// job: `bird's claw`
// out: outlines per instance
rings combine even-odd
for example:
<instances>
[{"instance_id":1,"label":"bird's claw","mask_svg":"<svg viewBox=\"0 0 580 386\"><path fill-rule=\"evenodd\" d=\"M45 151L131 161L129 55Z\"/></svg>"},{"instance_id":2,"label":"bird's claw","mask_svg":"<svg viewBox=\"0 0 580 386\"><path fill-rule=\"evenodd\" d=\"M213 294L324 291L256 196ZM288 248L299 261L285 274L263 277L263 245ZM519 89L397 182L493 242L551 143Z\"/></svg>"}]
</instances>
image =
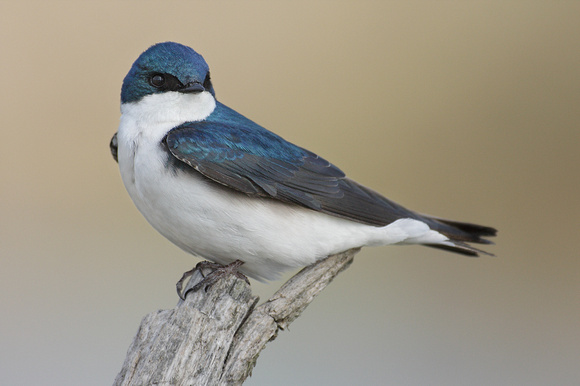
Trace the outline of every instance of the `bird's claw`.
<instances>
[{"instance_id":1,"label":"bird's claw","mask_svg":"<svg viewBox=\"0 0 580 386\"><path fill-rule=\"evenodd\" d=\"M234 262L224 265L207 261L203 261L197 264L192 270L185 272L180 280L176 284L176 289L180 299L185 300L188 293L192 291L195 292L203 288L205 292L220 279L226 276L234 275L238 278L243 279L246 283L250 284L248 278L238 271L239 267L245 263L240 260L235 260ZM198 283L184 292L182 292L183 284L185 280L193 275L198 270L204 278ZM211 269L212 271L207 276L203 273L203 269Z\"/></svg>"}]
</instances>

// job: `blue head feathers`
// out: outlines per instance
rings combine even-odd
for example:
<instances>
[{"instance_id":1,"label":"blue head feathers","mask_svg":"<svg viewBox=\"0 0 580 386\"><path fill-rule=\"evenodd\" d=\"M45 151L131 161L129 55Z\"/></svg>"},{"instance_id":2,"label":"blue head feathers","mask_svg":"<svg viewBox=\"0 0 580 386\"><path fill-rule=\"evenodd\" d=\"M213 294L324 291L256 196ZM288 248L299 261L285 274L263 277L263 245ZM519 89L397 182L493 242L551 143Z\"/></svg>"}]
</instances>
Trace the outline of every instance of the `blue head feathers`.
<instances>
[{"instance_id":1,"label":"blue head feathers","mask_svg":"<svg viewBox=\"0 0 580 386\"><path fill-rule=\"evenodd\" d=\"M189 85L203 85L204 89L215 94L209 78L209 68L202 56L189 47L173 42L165 42L153 45L141 54L133 64L130 70L124 79L121 94L121 103L135 102L150 94L183 90ZM161 75L166 83L163 87L155 86L153 78L157 75Z\"/></svg>"}]
</instances>

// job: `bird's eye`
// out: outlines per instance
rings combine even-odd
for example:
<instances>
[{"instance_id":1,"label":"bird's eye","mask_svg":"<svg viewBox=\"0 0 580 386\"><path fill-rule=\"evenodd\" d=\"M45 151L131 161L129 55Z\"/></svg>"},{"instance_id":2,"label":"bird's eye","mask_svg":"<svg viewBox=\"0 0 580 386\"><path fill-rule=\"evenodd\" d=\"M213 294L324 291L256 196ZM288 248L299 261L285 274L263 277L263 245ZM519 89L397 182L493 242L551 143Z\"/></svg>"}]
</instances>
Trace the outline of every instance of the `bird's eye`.
<instances>
[{"instance_id":1,"label":"bird's eye","mask_svg":"<svg viewBox=\"0 0 580 386\"><path fill-rule=\"evenodd\" d=\"M161 74L156 74L152 76L151 76L149 80L149 83L153 86L157 88L160 88L164 86L166 81L165 82L165 77Z\"/></svg>"}]
</instances>

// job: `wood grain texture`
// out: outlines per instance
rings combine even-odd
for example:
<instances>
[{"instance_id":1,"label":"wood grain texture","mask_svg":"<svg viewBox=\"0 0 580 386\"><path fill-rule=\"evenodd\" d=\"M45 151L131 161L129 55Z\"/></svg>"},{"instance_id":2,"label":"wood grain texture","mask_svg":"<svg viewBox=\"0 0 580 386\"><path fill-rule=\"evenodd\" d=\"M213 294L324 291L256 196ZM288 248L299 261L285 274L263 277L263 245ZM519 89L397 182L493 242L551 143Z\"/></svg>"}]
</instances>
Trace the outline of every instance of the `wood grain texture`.
<instances>
[{"instance_id":1,"label":"wood grain texture","mask_svg":"<svg viewBox=\"0 0 580 386\"><path fill-rule=\"evenodd\" d=\"M185 301L180 300L174 309L156 311L145 316L133 341L128 350L122 369L114 381L114 385L241 385L251 373L259 355L267 343L275 339L279 331L285 329L341 271L348 267L359 249L353 249L327 258L303 269L282 286L270 299L257 307L258 297L253 295L250 287L244 280L231 276L224 278L205 291L190 292ZM199 282L203 277L197 271L186 285L186 290Z\"/></svg>"}]
</instances>

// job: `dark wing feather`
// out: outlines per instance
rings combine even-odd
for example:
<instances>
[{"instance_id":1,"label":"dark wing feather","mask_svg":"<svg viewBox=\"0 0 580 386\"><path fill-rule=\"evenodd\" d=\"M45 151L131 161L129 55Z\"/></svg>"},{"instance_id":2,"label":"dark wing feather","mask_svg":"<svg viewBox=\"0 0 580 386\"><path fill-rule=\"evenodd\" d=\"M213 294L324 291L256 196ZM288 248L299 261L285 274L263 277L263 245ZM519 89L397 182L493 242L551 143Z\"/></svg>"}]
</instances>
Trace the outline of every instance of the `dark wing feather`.
<instances>
[{"instance_id":1,"label":"dark wing feather","mask_svg":"<svg viewBox=\"0 0 580 386\"><path fill-rule=\"evenodd\" d=\"M192 167L208 178L249 195L267 197L293 203L326 213L371 225L383 226L403 217L420 217L378 194L345 177L341 170L313 153L289 143L267 131L247 132L247 126L225 126L219 123L206 121L187 123L170 131L165 139L168 149L174 157Z\"/></svg>"},{"instance_id":2,"label":"dark wing feather","mask_svg":"<svg viewBox=\"0 0 580 386\"><path fill-rule=\"evenodd\" d=\"M320 209L320 202L317 197L329 197L341 195L337 181L345 176L342 171L321 158L287 142L265 130L252 132L245 126L225 126L219 123L205 121L199 122L187 123L170 131L165 139L168 149L174 157L192 167L207 177L217 182L250 195L274 198L303 205L313 209Z\"/></svg>"},{"instance_id":3,"label":"dark wing feather","mask_svg":"<svg viewBox=\"0 0 580 386\"><path fill-rule=\"evenodd\" d=\"M109 145L110 147L111 154L115 161L118 163L118 146L117 133L115 133L111 140Z\"/></svg>"}]
</instances>

